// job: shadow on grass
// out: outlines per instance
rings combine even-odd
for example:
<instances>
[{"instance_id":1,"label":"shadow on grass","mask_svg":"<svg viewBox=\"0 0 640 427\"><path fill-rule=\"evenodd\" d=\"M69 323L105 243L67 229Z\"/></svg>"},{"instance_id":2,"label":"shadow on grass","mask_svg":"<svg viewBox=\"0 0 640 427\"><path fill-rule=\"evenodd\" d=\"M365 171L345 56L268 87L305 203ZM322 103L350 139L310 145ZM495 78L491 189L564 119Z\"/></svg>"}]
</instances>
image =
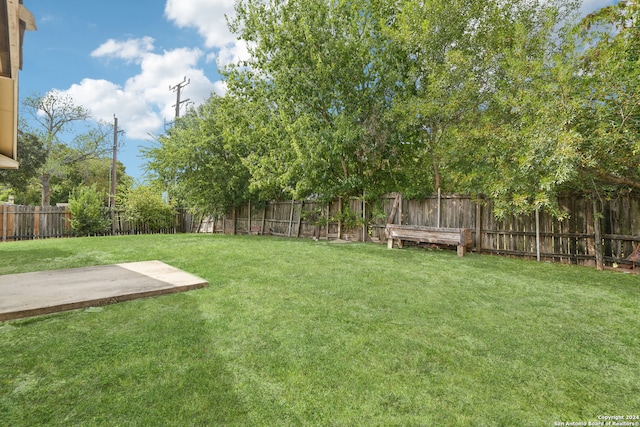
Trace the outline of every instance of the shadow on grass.
<instances>
[{"instance_id":1,"label":"shadow on grass","mask_svg":"<svg viewBox=\"0 0 640 427\"><path fill-rule=\"evenodd\" d=\"M217 353L211 335L194 299L187 295L161 297L7 323L0 331L0 363L3 367L0 377L0 416L8 425L19 426L44 425L212 425L241 424L245 411L232 386L231 377Z\"/></svg>"}]
</instances>

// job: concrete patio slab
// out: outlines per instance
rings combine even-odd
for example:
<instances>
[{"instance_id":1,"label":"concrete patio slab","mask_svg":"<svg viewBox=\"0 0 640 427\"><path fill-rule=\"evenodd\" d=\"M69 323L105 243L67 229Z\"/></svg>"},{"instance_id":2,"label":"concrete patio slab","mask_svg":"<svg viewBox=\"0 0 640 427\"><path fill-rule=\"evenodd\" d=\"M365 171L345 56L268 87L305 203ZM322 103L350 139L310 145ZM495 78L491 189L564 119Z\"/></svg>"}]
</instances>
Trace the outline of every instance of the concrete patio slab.
<instances>
[{"instance_id":1,"label":"concrete patio slab","mask_svg":"<svg viewBox=\"0 0 640 427\"><path fill-rule=\"evenodd\" d=\"M208 286L207 281L159 261L145 261L112 265L7 275L0 276L0 321L9 320L93 306L97 306L135 299L196 289Z\"/></svg>"}]
</instances>

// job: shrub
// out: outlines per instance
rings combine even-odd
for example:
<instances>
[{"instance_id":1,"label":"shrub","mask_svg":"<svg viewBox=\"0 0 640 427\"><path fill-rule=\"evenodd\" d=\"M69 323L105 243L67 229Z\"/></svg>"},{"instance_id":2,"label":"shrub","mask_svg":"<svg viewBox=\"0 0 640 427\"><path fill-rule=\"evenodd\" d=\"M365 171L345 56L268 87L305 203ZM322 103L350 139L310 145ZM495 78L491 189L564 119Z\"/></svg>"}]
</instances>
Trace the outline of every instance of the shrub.
<instances>
[{"instance_id":1,"label":"shrub","mask_svg":"<svg viewBox=\"0 0 640 427\"><path fill-rule=\"evenodd\" d=\"M96 189L95 185L88 187L78 187L72 191L69 200L69 210L71 214L71 218L70 223L73 234L77 236L85 236L103 234L107 233L111 227L111 222L103 206L104 195Z\"/></svg>"},{"instance_id":2,"label":"shrub","mask_svg":"<svg viewBox=\"0 0 640 427\"><path fill-rule=\"evenodd\" d=\"M173 206L164 202L161 195L151 187L147 186L139 186L129 190L121 200L121 205L124 209L124 214L127 220L133 222L140 231L150 233L166 230L174 227L175 214L175 210Z\"/></svg>"}]
</instances>

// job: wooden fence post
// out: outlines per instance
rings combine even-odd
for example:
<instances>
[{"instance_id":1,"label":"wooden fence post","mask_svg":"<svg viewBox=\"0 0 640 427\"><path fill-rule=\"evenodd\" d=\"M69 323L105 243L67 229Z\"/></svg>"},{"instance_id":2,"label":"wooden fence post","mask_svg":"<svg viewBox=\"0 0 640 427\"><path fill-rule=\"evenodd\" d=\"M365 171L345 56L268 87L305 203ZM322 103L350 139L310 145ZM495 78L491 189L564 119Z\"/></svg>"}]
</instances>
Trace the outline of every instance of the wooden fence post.
<instances>
[{"instance_id":1,"label":"wooden fence post","mask_svg":"<svg viewBox=\"0 0 640 427\"><path fill-rule=\"evenodd\" d=\"M362 243L366 242L367 231L366 212L366 201L365 196L363 191L362 210Z\"/></svg>"},{"instance_id":2,"label":"wooden fence post","mask_svg":"<svg viewBox=\"0 0 640 427\"><path fill-rule=\"evenodd\" d=\"M437 214L436 227L440 228L441 220L441 203L442 199L441 192L441 188L437 188Z\"/></svg>"},{"instance_id":3,"label":"wooden fence post","mask_svg":"<svg viewBox=\"0 0 640 427\"><path fill-rule=\"evenodd\" d=\"M262 222L260 232L261 235L264 235L265 233L266 217L267 209L269 205L268 202L266 202L263 208Z\"/></svg>"},{"instance_id":4,"label":"wooden fence post","mask_svg":"<svg viewBox=\"0 0 640 427\"><path fill-rule=\"evenodd\" d=\"M111 205L109 207L109 215L111 219L111 234L115 236L116 234L116 220L114 207L115 206Z\"/></svg>"},{"instance_id":5,"label":"wooden fence post","mask_svg":"<svg viewBox=\"0 0 640 427\"><path fill-rule=\"evenodd\" d=\"M292 226L294 210L294 198L292 198L291 203L290 216L289 221L288 232L287 236L290 237L291 237Z\"/></svg>"},{"instance_id":6,"label":"wooden fence post","mask_svg":"<svg viewBox=\"0 0 640 427\"><path fill-rule=\"evenodd\" d=\"M2 206L3 213L3 217L2 236L2 241L5 242L7 241L7 225L8 217L7 212L8 208L7 204Z\"/></svg>"},{"instance_id":7,"label":"wooden fence post","mask_svg":"<svg viewBox=\"0 0 640 427\"><path fill-rule=\"evenodd\" d=\"M63 227L64 231L64 235L67 236L69 235L71 215L69 210L68 207L64 207L64 223Z\"/></svg>"},{"instance_id":8,"label":"wooden fence post","mask_svg":"<svg viewBox=\"0 0 640 427\"><path fill-rule=\"evenodd\" d=\"M541 260L541 253L540 246L541 248L540 235L540 213L539 208L536 208L535 213L535 223L536 245L536 258L539 263Z\"/></svg>"},{"instance_id":9,"label":"wooden fence post","mask_svg":"<svg viewBox=\"0 0 640 427\"><path fill-rule=\"evenodd\" d=\"M343 205L343 201L342 197L339 197L338 212L338 240L340 240L342 235L342 217Z\"/></svg>"},{"instance_id":10,"label":"wooden fence post","mask_svg":"<svg viewBox=\"0 0 640 427\"><path fill-rule=\"evenodd\" d=\"M6 231L7 236L7 241L11 237L12 242L17 240L16 236L16 232L17 214L17 209L16 205L11 205L6 207L8 208L6 226L7 232Z\"/></svg>"},{"instance_id":11,"label":"wooden fence post","mask_svg":"<svg viewBox=\"0 0 640 427\"><path fill-rule=\"evenodd\" d=\"M232 235L235 235L236 233L237 214L237 207L234 206L233 210L232 219Z\"/></svg>"},{"instance_id":12,"label":"wooden fence post","mask_svg":"<svg viewBox=\"0 0 640 427\"><path fill-rule=\"evenodd\" d=\"M326 224L325 229L326 227L326 237L328 241L329 235L329 224L330 210L331 202L328 202L327 205ZM323 209L324 211L324 208Z\"/></svg>"},{"instance_id":13,"label":"wooden fence post","mask_svg":"<svg viewBox=\"0 0 640 427\"><path fill-rule=\"evenodd\" d=\"M482 249L482 208L480 198L476 203L476 222L475 226L476 236L476 253L481 253Z\"/></svg>"},{"instance_id":14,"label":"wooden fence post","mask_svg":"<svg viewBox=\"0 0 640 427\"><path fill-rule=\"evenodd\" d=\"M602 245L602 238L600 222L600 215L597 204L597 199L593 199L593 218L594 224L595 242L595 248L596 266L597 270L603 270L604 268L603 262Z\"/></svg>"},{"instance_id":15,"label":"wooden fence post","mask_svg":"<svg viewBox=\"0 0 640 427\"><path fill-rule=\"evenodd\" d=\"M39 237L40 231L40 206L36 206L34 209L34 214L33 221L34 219L33 230L33 238L36 239Z\"/></svg>"},{"instance_id":16,"label":"wooden fence post","mask_svg":"<svg viewBox=\"0 0 640 427\"><path fill-rule=\"evenodd\" d=\"M297 225L296 238L299 238L300 236L301 226L302 218L302 214L304 206L304 200L302 200L300 206L300 213L298 218Z\"/></svg>"}]
</instances>

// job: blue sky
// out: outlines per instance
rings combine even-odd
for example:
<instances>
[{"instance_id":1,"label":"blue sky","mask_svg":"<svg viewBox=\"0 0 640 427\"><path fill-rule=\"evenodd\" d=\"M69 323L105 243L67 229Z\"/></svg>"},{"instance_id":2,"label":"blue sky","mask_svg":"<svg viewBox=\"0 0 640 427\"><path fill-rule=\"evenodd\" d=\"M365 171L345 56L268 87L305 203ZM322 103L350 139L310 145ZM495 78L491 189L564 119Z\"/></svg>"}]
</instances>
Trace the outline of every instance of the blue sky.
<instances>
[{"instance_id":1,"label":"blue sky","mask_svg":"<svg viewBox=\"0 0 640 427\"><path fill-rule=\"evenodd\" d=\"M217 71L217 63L227 63L247 53L226 28L224 14L232 13L233 1L223 0L112 0L108 2L89 2L85 0L25 0L25 5L35 16L39 30L25 34L24 51L24 64L19 79L21 97L45 93L53 89L69 93L77 103L91 110L94 117L112 122L114 114L118 117L119 127L126 132L121 139L122 147L118 157L125 165L128 173L138 179L142 177L144 160L139 155L139 148L151 144L149 135L160 135L164 129L164 122L173 120L176 93L169 91L169 86L179 83L186 77L192 82L183 89L182 99L188 98L198 105L206 100L212 92L223 93L224 89Z\"/></svg>"},{"instance_id":2,"label":"blue sky","mask_svg":"<svg viewBox=\"0 0 640 427\"><path fill-rule=\"evenodd\" d=\"M19 78L21 98L36 94L42 95L53 89L69 93L77 103L89 108L95 118L113 122L114 113L119 119L119 127L125 131L118 159L123 162L128 173L138 180L142 179L144 162L139 153L140 147L152 145L149 135L163 134L165 122L173 119L176 96L169 88L187 78L192 82L183 89L182 99L188 98L197 105L206 100L212 92L225 93L218 71L218 64L226 64L246 56L246 49L226 28L225 14L232 14L234 0L124 0L98 1L74 0L24 0L25 5L35 17L39 30L25 34L23 68ZM587 13L614 2L610 0L586 0L583 5L583 13Z\"/></svg>"}]
</instances>

